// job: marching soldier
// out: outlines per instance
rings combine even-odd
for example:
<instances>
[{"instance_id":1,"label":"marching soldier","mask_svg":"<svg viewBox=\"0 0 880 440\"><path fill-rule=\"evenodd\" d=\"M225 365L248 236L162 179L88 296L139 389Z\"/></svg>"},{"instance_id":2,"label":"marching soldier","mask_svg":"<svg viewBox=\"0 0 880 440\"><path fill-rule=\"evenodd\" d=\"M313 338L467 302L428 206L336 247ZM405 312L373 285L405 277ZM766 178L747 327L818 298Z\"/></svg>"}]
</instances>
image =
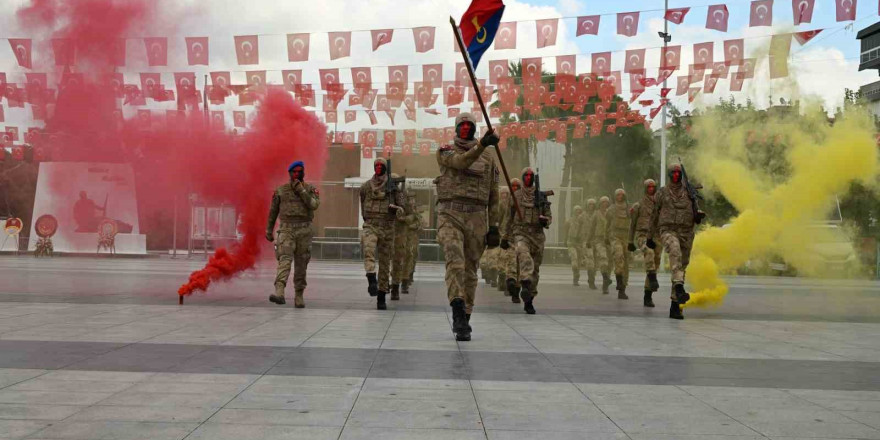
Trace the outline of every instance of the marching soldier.
<instances>
[{"instance_id":1,"label":"marching soldier","mask_svg":"<svg viewBox=\"0 0 880 440\"><path fill-rule=\"evenodd\" d=\"M608 209L606 213L608 231L607 232L609 247L612 258L618 294L618 299L628 299L625 290L628 283L629 269L629 255L626 244L629 238L630 220L630 211L626 199L625 189L619 188L615 191L615 200L613 206Z\"/></svg>"},{"instance_id":2,"label":"marching soldier","mask_svg":"<svg viewBox=\"0 0 880 440\"><path fill-rule=\"evenodd\" d=\"M414 192L408 190L407 195L408 208L412 213L406 230L408 247L406 256L407 256L405 264L407 277L401 284L401 293L408 294L410 285L413 283L415 266L418 258L419 242L419 238L422 227L422 219L418 211L418 207L416 201L416 196Z\"/></svg>"},{"instance_id":3,"label":"marching soldier","mask_svg":"<svg viewBox=\"0 0 880 440\"><path fill-rule=\"evenodd\" d=\"M320 204L318 189L304 181L305 169L304 162L297 161L292 163L288 169L290 181L278 187L273 194L269 212L266 234L266 240L275 243L276 257L278 263L275 281L275 293L269 296L269 301L279 305L285 304L285 290L291 269L291 262L294 267L294 285L295 293L294 304L296 308L304 308L304 291L307 285L306 274L310 256L310 248L312 237L311 222ZM277 237L273 234L276 221L280 219Z\"/></svg>"},{"instance_id":4,"label":"marching soldier","mask_svg":"<svg viewBox=\"0 0 880 440\"><path fill-rule=\"evenodd\" d=\"M389 193L387 185L388 178L386 160L379 158L374 161L374 176L360 187L360 198L364 225L361 237L361 242L369 294L377 298L377 309L386 310L385 296L389 290L389 275L393 248L395 219L405 215L402 207L404 203L401 196L400 192Z\"/></svg>"},{"instance_id":5,"label":"marching soldier","mask_svg":"<svg viewBox=\"0 0 880 440\"><path fill-rule=\"evenodd\" d=\"M521 303L519 294L521 287L519 283L519 273L518 262L515 249L512 246L507 249L502 249L502 260L500 264L504 269L505 275L506 295L511 297L512 303ZM501 223L505 225L511 212L513 202L512 197L508 197L505 203L500 208L501 214ZM523 186L519 178L513 178L511 181L511 187L515 193Z\"/></svg>"},{"instance_id":6,"label":"marching soldier","mask_svg":"<svg viewBox=\"0 0 880 440\"><path fill-rule=\"evenodd\" d=\"M418 215L414 212L416 207L410 203L408 195L404 192L403 196L405 201L402 207L403 212L403 216L397 216L394 225L394 239L391 281L391 300L396 301L400 299L401 287L401 283L405 283L410 274L407 261L411 246L409 242L412 236L408 232L411 224L415 221L414 218ZM396 179L400 177L392 173L392 178Z\"/></svg>"},{"instance_id":7,"label":"marching soldier","mask_svg":"<svg viewBox=\"0 0 880 440\"><path fill-rule=\"evenodd\" d=\"M469 323L473 308L477 283L477 271L481 255L487 246L491 248L497 246L500 239L498 228L498 169L494 159L486 147L497 146L501 139L491 130L479 140L475 138L476 126L474 117L468 113L460 113L456 119L454 144L438 148L437 158L441 174L435 181L437 188L438 225L437 239L444 252L446 267L445 281L453 318L453 331L458 341L470 341L472 329Z\"/></svg>"},{"instance_id":8,"label":"marching soldier","mask_svg":"<svg viewBox=\"0 0 880 440\"><path fill-rule=\"evenodd\" d=\"M573 215L566 223L567 228L566 242L569 254L573 277L573 286L579 286L580 272L583 265L585 250L580 235L582 228L582 224L584 220L583 210L581 206L576 205L573 210Z\"/></svg>"},{"instance_id":9,"label":"marching soldier","mask_svg":"<svg viewBox=\"0 0 880 440\"><path fill-rule=\"evenodd\" d=\"M610 204L610 199L606 196L602 196L599 201L599 206L594 214L590 231L588 238L588 242L594 249L595 262L598 269L602 275L602 294L608 294L608 288L611 284L610 275L610 270L608 258L609 239L607 233L607 222L606 213Z\"/></svg>"},{"instance_id":10,"label":"marching soldier","mask_svg":"<svg viewBox=\"0 0 880 440\"><path fill-rule=\"evenodd\" d=\"M629 244L628 247L631 252L635 252L637 248L641 251L644 258L645 269L647 273L644 288L644 295L643 302L645 307L655 307L651 295L659 289L657 271L660 266L661 256L661 250L647 247L646 243L651 227L651 218L655 204L656 182L652 179L644 180L645 192L641 200L633 205Z\"/></svg>"},{"instance_id":11,"label":"marching soldier","mask_svg":"<svg viewBox=\"0 0 880 440\"><path fill-rule=\"evenodd\" d=\"M581 229L580 236L583 241L583 245L584 265L588 272L588 285L591 290L598 290L595 284L596 264L596 249L588 239L594 227L596 207L597 203L593 197L587 200L583 221L581 224Z\"/></svg>"}]
</instances>

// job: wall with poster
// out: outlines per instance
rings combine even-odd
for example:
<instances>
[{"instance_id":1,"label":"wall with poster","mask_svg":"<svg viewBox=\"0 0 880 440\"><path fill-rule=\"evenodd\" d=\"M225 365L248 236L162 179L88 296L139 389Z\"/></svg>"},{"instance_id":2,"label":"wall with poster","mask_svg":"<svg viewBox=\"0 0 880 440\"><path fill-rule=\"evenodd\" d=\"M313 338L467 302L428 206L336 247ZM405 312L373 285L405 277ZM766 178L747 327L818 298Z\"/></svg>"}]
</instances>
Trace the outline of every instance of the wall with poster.
<instances>
[{"instance_id":1,"label":"wall with poster","mask_svg":"<svg viewBox=\"0 0 880 440\"><path fill-rule=\"evenodd\" d=\"M146 254L146 236L139 233L137 201L132 167L128 164L69 162L44 162L39 164L39 168L32 221L44 215L51 215L57 219L58 229L52 238L55 252L96 253L98 241L98 225L105 219L113 220L117 224L118 233L115 238L116 252L120 254ZM38 236L31 234L28 250L34 250Z\"/></svg>"}]
</instances>

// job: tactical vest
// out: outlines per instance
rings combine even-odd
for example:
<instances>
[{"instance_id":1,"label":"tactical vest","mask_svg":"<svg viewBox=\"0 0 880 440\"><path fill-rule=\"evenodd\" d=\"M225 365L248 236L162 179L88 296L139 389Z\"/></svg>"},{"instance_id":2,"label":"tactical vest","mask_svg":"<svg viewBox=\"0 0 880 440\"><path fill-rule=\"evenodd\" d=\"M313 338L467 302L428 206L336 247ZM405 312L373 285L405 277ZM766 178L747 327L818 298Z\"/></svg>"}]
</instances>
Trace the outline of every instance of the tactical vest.
<instances>
[{"instance_id":1,"label":"tactical vest","mask_svg":"<svg viewBox=\"0 0 880 440\"><path fill-rule=\"evenodd\" d=\"M541 215L540 209L536 206L536 197L529 201L525 201L524 191L534 191L534 187L530 188L520 188L515 192L515 196L522 212L522 218L521 220L517 214L513 214L514 226L529 227L533 227L540 226L539 216Z\"/></svg>"},{"instance_id":2,"label":"tactical vest","mask_svg":"<svg viewBox=\"0 0 880 440\"><path fill-rule=\"evenodd\" d=\"M568 240L572 242L576 242L581 239L582 225L584 217L582 213L581 215L576 215L571 219L569 220L568 229L567 227Z\"/></svg>"},{"instance_id":3,"label":"tactical vest","mask_svg":"<svg viewBox=\"0 0 880 440\"><path fill-rule=\"evenodd\" d=\"M603 241L607 238L606 233L607 222L606 215L607 210L604 212L598 209L597 209L594 215L593 220L594 233L593 238L593 243L598 243Z\"/></svg>"},{"instance_id":4,"label":"tactical vest","mask_svg":"<svg viewBox=\"0 0 880 440\"><path fill-rule=\"evenodd\" d=\"M376 219L387 220L391 218L389 211L390 199L383 187L374 190L372 182L368 181L363 184L362 189L365 195L362 205L362 215L365 220L374 220Z\"/></svg>"},{"instance_id":5,"label":"tactical vest","mask_svg":"<svg viewBox=\"0 0 880 440\"><path fill-rule=\"evenodd\" d=\"M486 151L466 169L460 170L449 167L441 167L441 175L434 180L437 190L438 202L452 201L489 206L490 188L496 184L493 169L494 164L490 151ZM468 151L460 147L452 146L454 154L461 154ZM437 154L449 154L439 150Z\"/></svg>"},{"instance_id":6,"label":"tactical vest","mask_svg":"<svg viewBox=\"0 0 880 440\"><path fill-rule=\"evenodd\" d=\"M641 201L636 205L637 215L638 215L636 223L636 231L643 232L648 232L651 228L651 219L653 214L654 200L652 197L645 195Z\"/></svg>"},{"instance_id":7,"label":"tactical vest","mask_svg":"<svg viewBox=\"0 0 880 440\"><path fill-rule=\"evenodd\" d=\"M286 224L309 222L314 218L314 212L308 208L306 204L302 199L294 190L292 184L288 183L277 187L276 192L280 200L279 213L279 219L282 227ZM306 191L310 193L314 193L314 187L306 183L303 183Z\"/></svg>"},{"instance_id":8,"label":"tactical vest","mask_svg":"<svg viewBox=\"0 0 880 440\"><path fill-rule=\"evenodd\" d=\"M626 204L619 204L615 203L609 208L610 216L610 235L613 237L627 239L629 234L630 223L629 208Z\"/></svg>"},{"instance_id":9,"label":"tactical vest","mask_svg":"<svg viewBox=\"0 0 880 440\"><path fill-rule=\"evenodd\" d=\"M668 187L663 187L657 195L661 208L659 213L658 226L661 229L684 229L693 228L694 224L693 207L692 203L683 188L681 191L681 198L674 197Z\"/></svg>"}]
</instances>

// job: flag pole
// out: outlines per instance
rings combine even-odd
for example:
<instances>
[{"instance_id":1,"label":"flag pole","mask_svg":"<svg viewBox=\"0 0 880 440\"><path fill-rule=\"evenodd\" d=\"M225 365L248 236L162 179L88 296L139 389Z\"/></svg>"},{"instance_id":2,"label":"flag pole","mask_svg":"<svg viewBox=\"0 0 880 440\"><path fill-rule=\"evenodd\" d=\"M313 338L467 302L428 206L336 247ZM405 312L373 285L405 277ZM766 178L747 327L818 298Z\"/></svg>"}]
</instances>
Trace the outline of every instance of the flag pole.
<instances>
[{"instance_id":1,"label":"flag pole","mask_svg":"<svg viewBox=\"0 0 880 440\"><path fill-rule=\"evenodd\" d=\"M476 95L489 132L494 132L489 115L476 79L474 71L469 59L460 33L454 18L450 15L450 21L456 41L461 53L473 87L474 92ZM498 161L502 170L506 183L519 218L522 220L523 216L518 202L515 196L506 167L499 148L496 145L495 149Z\"/></svg>"}]
</instances>

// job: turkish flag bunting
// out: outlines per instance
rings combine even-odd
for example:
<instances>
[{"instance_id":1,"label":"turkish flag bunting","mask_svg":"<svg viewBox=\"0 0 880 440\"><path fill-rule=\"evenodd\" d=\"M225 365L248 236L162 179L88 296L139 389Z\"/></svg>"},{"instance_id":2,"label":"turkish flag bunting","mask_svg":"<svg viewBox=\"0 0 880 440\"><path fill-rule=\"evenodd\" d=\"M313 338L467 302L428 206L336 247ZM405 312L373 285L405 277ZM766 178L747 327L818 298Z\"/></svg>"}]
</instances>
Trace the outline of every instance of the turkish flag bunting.
<instances>
[{"instance_id":1,"label":"turkish flag bunting","mask_svg":"<svg viewBox=\"0 0 880 440\"><path fill-rule=\"evenodd\" d=\"M735 39L733 40L724 40L724 50L725 62L731 65L739 65L742 61L744 53L744 39Z\"/></svg>"},{"instance_id":2,"label":"turkish flag bunting","mask_svg":"<svg viewBox=\"0 0 880 440\"><path fill-rule=\"evenodd\" d=\"M670 88L661 88L661 91L660 96L664 98L667 97L667 96L672 89Z\"/></svg>"},{"instance_id":3,"label":"turkish flag bunting","mask_svg":"<svg viewBox=\"0 0 880 440\"><path fill-rule=\"evenodd\" d=\"M811 23L815 0L792 0L792 6L794 22L794 25L798 25L804 23Z\"/></svg>"},{"instance_id":4,"label":"turkish flag bunting","mask_svg":"<svg viewBox=\"0 0 880 440\"><path fill-rule=\"evenodd\" d=\"M211 120L212 128L216 130L223 130L225 125L224 122L224 111L211 111Z\"/></svg>"},{"instance_id":5,"label":"turkish flag bunting","mask_svg":"<svg viewBox=\"0 0 880 440\"><path fill-rule=\"evenodd\" d=\"M427 64L422 66L423 68L423 72L422 81L430 85L431 88L441 87L443 80L443 73L442 64Z\"/></svg>"},{"instance_id":6,"label":"turkish flag bunting","mask_svg":"<svg viewBox=\"0 0 880 440\"><path fill-rule=\"evenodd\" d=\"M723 32L727 32L728 28L729 13L726 5L722 4L717 5L712 5L708 7L708 10L706 24L706 28L716 30Z\"/></svg>"},{"instance_id":7,"label":"turkish flag bunting","mask_svg":"<svg viewBox=\"0 0 880 440\"><path fill-rule=\"evenodd\" d=\"M347 123L355 122L357 118L357 112L352 110L346 110L344 116L346 124Z\"/></svg>"},{"instance_id":8,"label":"turkish flag bunting","mask_svg":"<svg viewBox=\"0 0 880 440\"><path fill-rule=\"evenodd\" d=\"M375 52L379 47L383 45L391 42L393 35L393 29L382 29L378 30L371 30L372 46L372 50Z\"/></svg>"},{"instance_id":9,"label":"turkish flag bunting","mask_svg":"<svg viewBox=\"0 0 880 440\"><path fill-rule=\"evenodd\" d=\"M824 29L817 29L809 31L802 32L798 32L794 33L794 37L798 42L801 46L805 44L821 32Z\"/></svg>"},{"instance_id":10,"label":"turkish flag bunting","mask_svg":"<svg viewBox=\"0 0 880 440\"><path fill-rule=\"evenodd\" d=\"M592 16L582 16L577 18L577 25L576 36L589 35L597 35L598 33L601 15L594 15Z\"/></svg>"},{"instance_id":11,"label":"turkish flag bunting","mask_svg":"<svg viewBox=\"0 0 880 440\"><path fill-rule=\"evenodd\" d=\"M417 27L412 29L414 38L415 48L417 53L424 53L434 49L435 35L435 27Z\"/></svg>"},{"instance_id":12,"label":"turkish flag bunting","mask_svg":"<svg viewBox=\"0 0 880 440\"><path fill-rule=\"evenodd\" d=\"M376 148L377 144L376 132L372 130L362 130L360 133L359 140L361 144L365 147L372 148Z\"/></svg>"},{"instance_id":13,"label":"turkish flag bunting","mask_svg":"<svg viewBox=\"0 0 880 440\"><path fill-rule=\"evenodd\" d=\"M786 77L788 76L788 60L791 44L792 34L778 34L771 37L769 57L770 77L772 79Z\"/></svg>"},{"instance_id":14,"label":"turkish flag bunting","mask_svg":"<svg viewBox=\"0 0 880 440\"><path fill-rule=\"evenodd\" d=\"M370 120L370 124L372 125L376 125L378 121L377 120L375 113L373 110L367 110L367 113Z\"/></svg>"},{"instance_id":15,"label":"turkish flag bunting","mask_svg":"<svg viewBox=\"0 0 880 440\"><path fill-rule=\"evenodd\" d=\"M688 88L690 83L688 76L678 76L677 79L676 96L680 96L685 94L688 92Z\"/></svg>"},{"instance_id":16,"label":"turkish flag bunting","mask_svg":"<svg viewBox=\"0 0 880 440\"><path fill-rule=\"evenodd\" d=\"M602 75L606 74L610 72L611 62L611 52L603 52L599 53L592 53L592 60L591 73L594 75Z\"/></svg>"},{"instance_id":17,"label":"turkish flag bunting","mask_svg":"<svg viewBox=\"0 0 880 440\"><path fill-rule=\"evenodd\" d=\"M647 49L631 49L626 51L626 62L624 68L624 73L630 73L634 71L644 71L645 55Z\"/></svg>"},{"instance_id":18,"label":"turkish flag bunting","mask_svg":"<svg viewBox=\"0 0 880 440\"><path fill-rule=\"evenodd\" d=\"M700 88L689 88L687 92L688 94L688 102L691 103L696 99L696 97L701 90Z\"/></svg>"},{"instance_id":19,"label":"turkish flag bunting","mask_svg":"<svg viewBox=\"0 0 880 440\"><path fill-rule=\"evenodd\" d=\"M339 69L335 68L333 69L319 69L320 83L322 90L327 90L333 85L340 84L339 73Z\"/></svg>"},{"instance_id":20,"label":"turkish flag bunting","mask_svg":"<svg viewBox=\"0 0 880 440\"><path fill-rule=\"evenodd\" d=\"M730 64L723 62L716 62L713 64L711 76L717 79L725 79L729 76L729 72Z\"/></svg>"},{"instance_id":21,"label":"turkish flag bunting","mask_svg":"<svg viewBox=\"0 0 880 440\"><path fill-rule=\"evenodd\" d=\"M261 71L246 71L246 82L249 88L253 91L261 92L265 92L266 88L266 71L265 70Z\"/></svg>"},{"instance_id":22,"label":"turkish flag bunting","mask_svg":"<svg viewBox=\"0 0 880 440\"><path fill-rule=\"evenodd\" d=\"M506 23L500 23L496 36L494 44L496 50L500 50L515 49L517 42L517 22L508 22Z\"/></svg>"},{"instance_id":23,"label":"turkish flag bunting","mask_svg":"<svg viewBox=\"0 0 880 440\"><path fill-rule=\"evenodd\" d=\"M658 69L658 76L656 80L656 84L661 84L666 80L671 77L674 72L678 67L667 67Z\"/></svg>"},{"instance_id":24,"label":"turkish flag bunting","mask_svg":"<svg viewBox=\"0 0 880 440\"><path fill-rule=\"evenodd\" d=\"M456 72L455 79L456 84L460 86L470 86L471 82L469 73L464 63L456 63L455 72Z\"/></svg>"},{"instance_id":25,"label":"turkish flag bunting","mask_svg":"<svg viewBox=\"0 0 880 440\"><path fill-rule=\"evenodd\" d=\"M646 88L644 81L644 70L636 71L630 72L630 91L634 94L638 95L644 92Z\"/></svg>"},{"instance_id":26,"label":"turkish flag bunting","mask_svg":"<svg viewBox=\"0 0 880 440\"><path fill-rule=\"evenodd\" d=\"M704 83L704 87L703 89L704 93L709 94L713 93L717 84L718 79L716 77L710 75L710 76L706 77L706 79Z\"/></svg>"},{"instance_id":27,"label":"turkish flag bunting","mask_svg":"<svg viewBox=\"0 0 880 440\"><path fill-rule=\"evenodd\" d=\"M772 16L773 0L755 0L751 2L750 11L750 17L749 26L751 27L766 26L772 26Z\"/></svg>"},{"instance_id":28,"label":"turkish flag bunting","mask_svg":"<svg viewBox=\"0 0 880 440\"><path fill-rule=\"evenodd\" d=\"M490 60L489 63L489 83L494 84L498 84L499 79L509 77L508 60Z\"/></svg>"},{"instance_id":29,"label":"turkish flag bunting","mask_svg":"<svg viewBox=\"0 0 880 440\"><path fill-rule=\"evenodd\" d=\"M556 45L558 26L558 19L554 18L555 19L548 19L536 20L537 44L537 48L542 48Z\"/></svg>"},{"instance_id":30,"label":"turkish flag bunting","mask_svg":"<svg viewBox=\"0 0 880 440\"><path fill-rule=\"evenodd\" d=\"M672 68L674 71L680 67L681 56L681 46L668 46L668 47L661 49L661 63L660 61L661 68Z\"/></svg>"},{"instance_id":31,"label":"turkish flag bunting","mask_svg":"<svg viewBox=\"0 0 880 440\"><path fill-rule=\"evenodd\" d=\"M234 40L237 60L237 65L253 65L259 63L259 43L257 35L248 35L246 36L234 36Z\"/></svg>"},{"instance_id":32,"label":"turkish flag bunting","mask_svg":"<svg viewBox=\"0 0 880 440\"><path fill-rule=\"evenodd\" d=\"M388 77L390 83L396 83L403 84L405 89L408 84L408 65L399 65L397 66L388 66Z\"/></svg>"},{"instance_id":33,"label":"turkish flag bunting","mask_svg":"<svg viewBox=\"0 0 880 440\"><path fill-rule=\"evenodd\" d=\"M282 70L282 77L284 85L285 90L291 92L295 91L295 87L300 84L301 84L302 72L301 70Z\"/></svg>"},{"instance_id":34,"label":"turkish flag bunting","mask_svg":"<svg viewBox=\"0 0 880 440\"><path fill-rule=\"evenodd\" d=\"M685 7L681 8L669 9L666 12L664 17L666 20L675 24L681 24L686 16L690 9L689 7Z\"/></svg>"},{"instance_id":35,"label":"turkish flag bunting","mask_svg":"<svg viewBox=\"0 0 880 440\"><path fill-rule=\"evenodd\" d=\"M208 37L186 37L185 41L187 48L187 55L188 65L209 65L209 54Z\"/></svg>"},{"instance_id":36,"label":"turkish flag bunting","mask_svg":"<svg viewBox=\"0 0 880 440\"><path fill-rule=\"evenodd\" d=\"M639 17L639 12L630 12L626 13L617 13L617 34L631 37L636 35L638 31Z\"/></svg>"},{"instance_id":37,"label":"turkish flag bunting","mask_svg":"<svg viewBox=\"0 0 880 440\"><path fill-rule=\"evenodd\" d=\"M429 155L430 153L430 143L428 142L420 142L419 145L419 151L421 155Z\"/></svg>"},{"instance_id":38,"label":"turkish flag bunting","mask_svg":"<svg viewBox=\"0 0 880 440\"><path fill-rule=\"evenodd\" d=\"M714 42L705 42L703 43L694 44L693 48L694 54L694 64L701 64L705 66L710 66L714 61Z\"/></svg>"},{"instance_id":39,"label":"turkish flag bunting","mask_svg":"<svg viewBox=\"0 0 880 440\"><path fill-rule=\"evenodd\" d=\"M573 76L576 74L576 55L567 55L563 56L556 56L556 63L557 69L556 71L557 75L561 74Z\"/></svg>"},{"instance_id":40,"label":"turkish flag bunting","mask_svg":"<svg viewBox=\"0 0 880 440\"><path fill-rule=\"evenodd\" d=\"M836 22L846 21L850 21L855 20L856 16L856 10L857 0L835 0L836 6Z\"/></svg>"},{"instance_id":41,"label":"turkish flag bunting","mask_svg":"<svg viewBox=\"0 0 880 440\"><path fill-rule=\"evenodd\" d=\"M536 84L541 81L542 69L542 58L539 57L535 58L528 58L522 59L522 77L523 83L530 84Z\"/></svg>"},{"instance_id":42,"label":"turkish flag bunting","mask_svg":"<svg viewBox=\"0 0 880 440\"><path fill-rule=\"evenodd\" d=\"M310 48L310 34L306 33L287 34L287 40L288 58L289 62L303 62L308 61Z\"/></svg>"},{"instance_id":43,"label":"turkish flag bunting","mask_svg":"<svg viewBox=\"0 0 880 440\"><path fill-rule=\"evenodd\" d=\"M330 32L328 35L329 51L331 60L335 60L341 58L350 56L351 38L351 32Z\"/></svg>"},{"instance_id":44,"label":"turkish flag bunting","mask_svg":"<svg viewBox=\"0 0 880 440\"><path fill-rule=\"evenodd\" d=\"M176 88L178 95L181 99L187 99L191 98L196 94L195 83L195 74L192 72L175 72L174 76Z\"/></svg>"},{"instance_id":45,"label":"turkish flag bunting","mask_svg":"<svg viewBox=\"0 0 880 440\"><path fill-rule=\"evenodd\" d=\"M144 38L145 47L147 52L148 64L150 66L167 66L167 37L154 37L152 38Z\"/></svg>"},{"instance_id":46,"label":"turkish flag bunting","mask_svg":"<svg viewBox=\"0 0 880 440\"><path fill-rule=\"evenodd\" d=\"M689 83L692 84L702 81L705 73L706 66L702 64L695 65L694 63L689 66L689 76L688 74Z\"/></svg>"},{"instance_id":47,"label":"turkish flag bunting","mask_svg":"<svg viewBox=\"0 0 880 440\"><path fill-rule=\"evenodd\" d=\"M460 104L463 100L463 93L464 95L463 87L457 85L453 82L444 82L444 104L447 106L452 106Z\"/></svg>"},{"instance_id":48,"label":"turkish flag bunting","mask_svg":"<svg viewBox=\"0 0 880 440\"><path fill-rule=\"evenodd\" d=\"M745 79L749 79L754 78L755 70L756 59L752 58L747 58L743 60L743 61L739 70L745 74Z\"/></svg>"},{"instance_id":49,"label":"turkish flag bunting","mask_svg":"<svg viewBox=\"0 0 880 440\"><path fill-rule=\"evenodd\" d=\"M373 154L372 147L367 147L366 145L362 145L362 158L368 159L373 158Z\"/></svg>"},{"instance_id":50,"label":"turkish flag bunting","mask_svg":"<svg viewBox=\"0 0 880 440\"><path fill-rule=\"evenodd\" d=\"M29 39L8 39L11 48L16 58L18 65L25 68L30 69L32 68L32 41Z\"/></svg>"},{"instance_id":51,"label":"turkish flag bunting","mask_svg":"<svg viewBox=\"0 0 880 440\"><path fill-rule=\"evenodd\" d=\"M52 47L55 59L55 66L69 66L75 64L75 48L74 41L70 39L51 39Z\"/></svg>"},{"instance_id":52,"label":"turkish flag bunting","mask_svg":"<svg viewBox=\"0 0 880 440\"><path fill-rule=\"evenodd\" d=\"M741 91L745 78L744 72L737 72L732 75L730 85L730 92L737 92Z\"/></svg>"},{"instance_id":53,"label":"turkish flag bunting","mask_svg":"<svg viewBox=\"0 0 880 440\"><path fill-rule=\"evenodd\" d=\"M144 96L149 98L156 99L159 91L161 87L161 81L159 73L140 73L141 87L142 92Z\"/></svg>"},{"instance_id":54,"label":"turkish flag bunting","mask_svg":"<svg viewBox=\"0 0 880 440\"><path fill-rule=\"evenodd\" d=\"M233 117L234 127L239 128L246 128L246 111L233 111Z\"/></svg>"},{"instance_id":55,"label":"turkish flag bunting","mask_svg":"<svg viewBox=\"0 0 880 440\"><path fill-rule=\"evenodd\" d=\"M653 119L654 118L655 118L662 108L662 105L655 108L652 108L649 113L649 117Z\"/></svg>"}]
</instances>

